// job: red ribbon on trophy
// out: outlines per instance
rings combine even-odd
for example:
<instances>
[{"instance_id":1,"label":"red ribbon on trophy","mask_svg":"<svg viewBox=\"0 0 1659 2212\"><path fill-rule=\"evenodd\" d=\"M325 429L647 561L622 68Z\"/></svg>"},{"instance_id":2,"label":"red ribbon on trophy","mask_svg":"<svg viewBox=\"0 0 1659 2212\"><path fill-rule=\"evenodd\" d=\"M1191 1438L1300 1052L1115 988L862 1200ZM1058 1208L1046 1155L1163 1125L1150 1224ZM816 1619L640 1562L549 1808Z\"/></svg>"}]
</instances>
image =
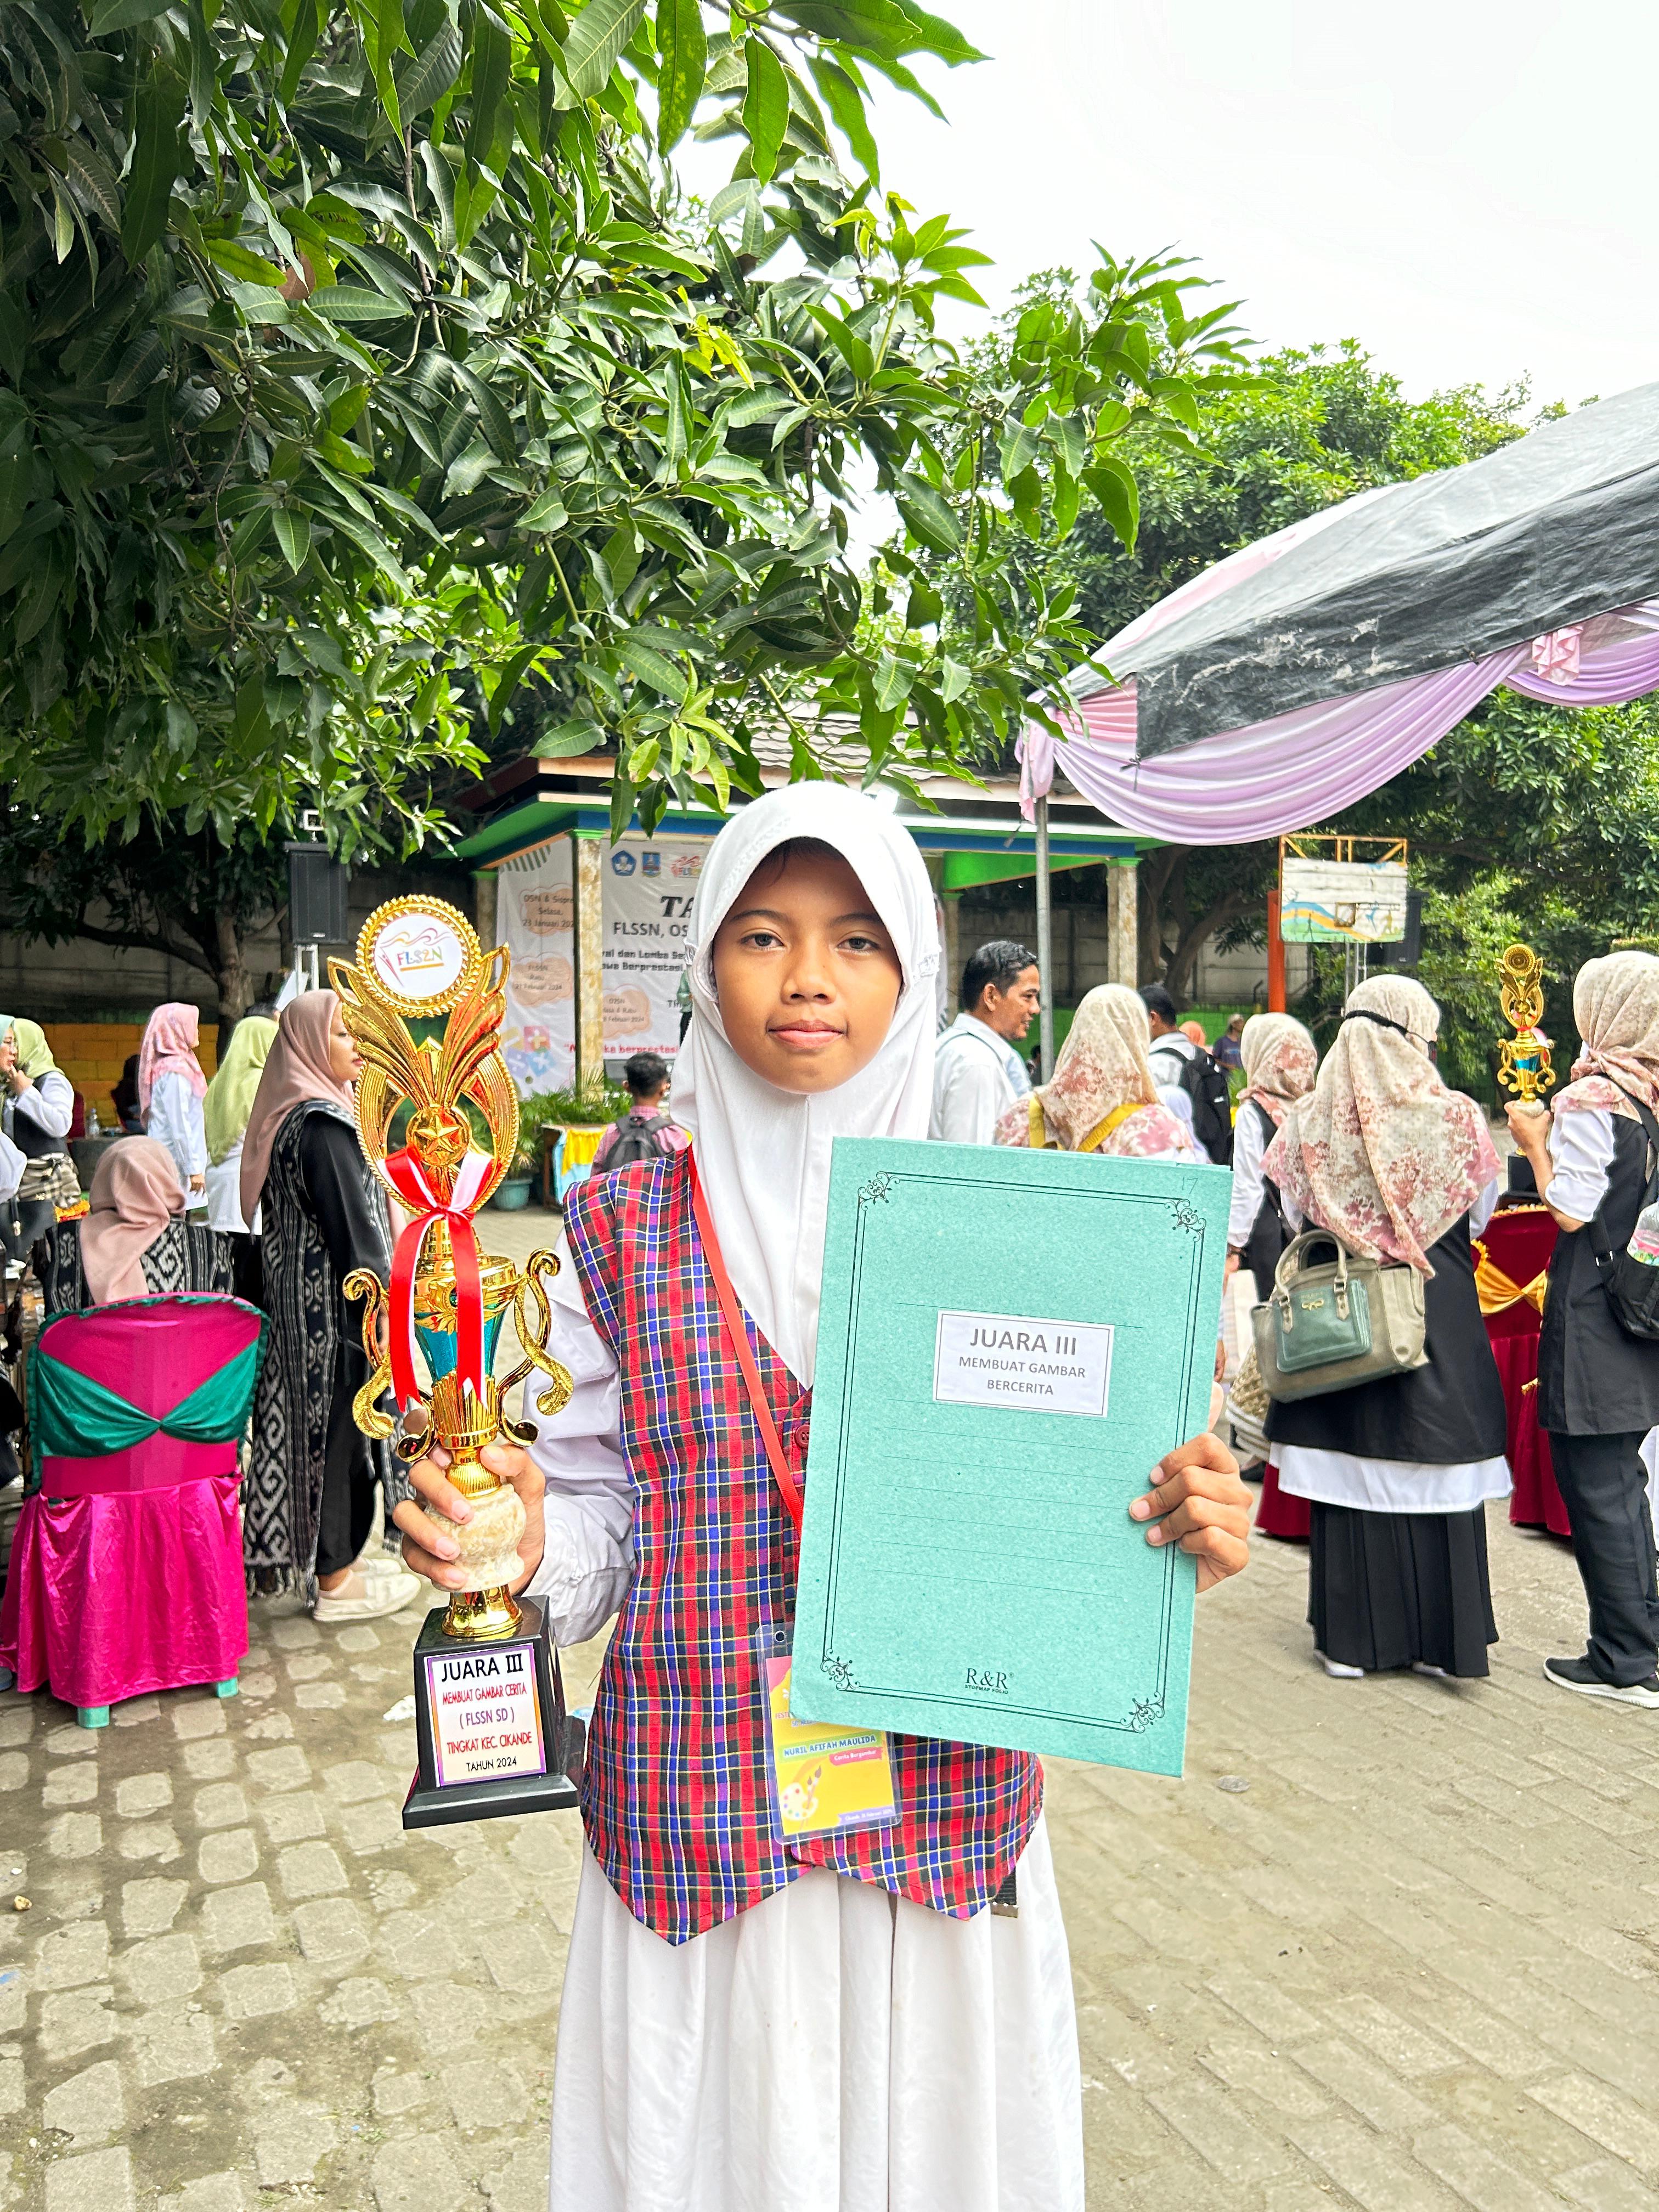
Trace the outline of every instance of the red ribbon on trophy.
<instances>
[{"instance_id":1,"label":"red ribbon on trophy","mask_svg":"<svg viewBox=\"0 0 1659 2212\"><path fill-rule=\"evenodd\" d=\"M394 1400L401 1408L421 1394L415 1363L416 1345L413 1293L414 1279L428 1231L441 1221L448 1228L453 1255L456 1287L458 1377L481 1398L483 1392L483 1302L479 1249L471 1209L493 1164L489 1156L470 1152L458 1171L453 1192L447 1201L434 1190L418 1158L407 1148L386 1157L383 1168L412 1217L398 1237L393 1252L390 1290L389 1354Z\"/></svg>"}]
</instances>

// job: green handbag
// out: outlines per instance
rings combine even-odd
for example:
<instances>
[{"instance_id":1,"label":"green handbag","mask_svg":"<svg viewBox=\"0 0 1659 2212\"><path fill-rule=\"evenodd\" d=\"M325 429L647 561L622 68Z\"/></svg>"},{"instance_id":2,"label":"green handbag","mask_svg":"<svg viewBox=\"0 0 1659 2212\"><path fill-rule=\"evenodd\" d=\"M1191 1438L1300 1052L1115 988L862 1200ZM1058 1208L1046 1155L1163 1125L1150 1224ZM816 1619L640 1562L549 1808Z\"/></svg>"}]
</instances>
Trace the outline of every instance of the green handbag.
<instances>
[{"instance_id":1,"label":"green handbag","mask_svg":"<svg viewBox=\"0 0 1659 2212\"><path fill-rule=\"evenodd\" d=\"M1386 1265L1353 1253L1329 1231L1305 1230L1286 1249L1277 1265L1274 1290L1267 1302L1253 1309L1253 1334L1262 1383L1271 1399L1287 1401L1338 1391L1427 1364L1423 1276L1408 1266ZM1310 1255L1322 1249L1334 1253L1334 1258L1316 1261Z\"/></svg>"}]
</instances>

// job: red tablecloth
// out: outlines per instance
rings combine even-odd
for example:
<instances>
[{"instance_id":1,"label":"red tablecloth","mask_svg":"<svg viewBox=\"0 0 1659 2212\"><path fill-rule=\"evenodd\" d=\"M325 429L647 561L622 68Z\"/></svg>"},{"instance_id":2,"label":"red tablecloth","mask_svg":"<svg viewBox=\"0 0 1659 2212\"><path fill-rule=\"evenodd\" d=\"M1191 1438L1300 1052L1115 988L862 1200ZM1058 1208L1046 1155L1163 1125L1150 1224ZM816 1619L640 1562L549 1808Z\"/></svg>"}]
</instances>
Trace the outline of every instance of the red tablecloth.
<instances>
[{"instance_id":1,"label":"red tablecloth","mask_svg":"<svg viewBox=\"0 0 1659 2212\"><path fill-rule=\"evenodd\" d=\"M1547 1437L1537 1426L1535 1393L1524 1387L1536 1378L1540 1316L1532 1299L1518 1297L1485 1316L1504 1395L1508 1431L1507 1454L1514 1482L1509 1517L1516 1525L1543 1527L1559 1535L1570 1535L1570 1522L1553 1474ZM1553 1218L1542 1206L1504 1208L1494 1216L1480 1240L1491 1267L1483 1270L1483 1305L1490 1305L1498 1287L1490 1281L1490 1269L1500 1270L1516 1291L1529 1286L1547 1266L1558 1232Z\"/></svg>"}]
</instances>

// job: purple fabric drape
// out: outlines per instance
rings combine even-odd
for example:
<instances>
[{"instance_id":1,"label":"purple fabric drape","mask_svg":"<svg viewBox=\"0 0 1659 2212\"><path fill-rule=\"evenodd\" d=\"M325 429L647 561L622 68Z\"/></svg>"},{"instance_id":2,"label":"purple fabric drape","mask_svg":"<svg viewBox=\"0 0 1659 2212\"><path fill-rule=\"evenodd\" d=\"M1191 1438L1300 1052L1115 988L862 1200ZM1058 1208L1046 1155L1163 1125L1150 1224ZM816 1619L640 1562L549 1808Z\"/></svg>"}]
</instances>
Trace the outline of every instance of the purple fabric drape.
<instances>
[{"instance_id":1,"label":"purple fabric drape","mask_svg":"<svg viewBox=\"0 0 1659 2212\"><path fill-rule=\"evenodd\" d=\"M1143 761L1136 760L1134 681L1089 692L1060 720L1069 735L1054 750L1059 769L1108 818L1130 830L1184 844L1244 843L1312 827L1364 797L1413 763L1500 682L1533 699L1577 708L1624 702L1659 690L1659 600L1646 600L1581 625L1575 674L1563 672L1571 656L1549 653L1542 639L1450 668L1304 708ZM1158 628L1196 597L1212 597L1225 562L1149 611L1121 638ZM1045 788L1047 733L1036 729L1027 736L1023 788ZM1283 548L1308 526L1300 525L1234 557L1239 578L1260 567L1267 545Z\"/></svg>"}]
</instances>

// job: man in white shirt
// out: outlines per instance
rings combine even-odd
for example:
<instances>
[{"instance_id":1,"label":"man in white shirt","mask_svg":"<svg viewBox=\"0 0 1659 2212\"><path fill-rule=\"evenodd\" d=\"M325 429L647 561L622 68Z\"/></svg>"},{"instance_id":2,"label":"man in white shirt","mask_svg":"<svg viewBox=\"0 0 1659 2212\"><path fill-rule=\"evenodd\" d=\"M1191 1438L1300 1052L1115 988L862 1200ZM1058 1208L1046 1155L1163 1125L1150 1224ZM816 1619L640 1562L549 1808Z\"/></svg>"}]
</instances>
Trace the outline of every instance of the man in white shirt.
<instances>
[{"instance_id":1,"label":"man in white shirt","mask_svg":"<svg viewBox=\"0 0 1659 2212\"><path fill-rule=\"evenodd\" d=\"M929 1136L939 1141L991 1144L1000 1115L1031 1091L1028 1072L1015 1043L1024 1037L1040 1004L1040 975L1035 957L1025 946L1011 940L994 940L978 948L967 963L963 979L962 1012L938 1040Z\"/></svg>"}]
</instances>

